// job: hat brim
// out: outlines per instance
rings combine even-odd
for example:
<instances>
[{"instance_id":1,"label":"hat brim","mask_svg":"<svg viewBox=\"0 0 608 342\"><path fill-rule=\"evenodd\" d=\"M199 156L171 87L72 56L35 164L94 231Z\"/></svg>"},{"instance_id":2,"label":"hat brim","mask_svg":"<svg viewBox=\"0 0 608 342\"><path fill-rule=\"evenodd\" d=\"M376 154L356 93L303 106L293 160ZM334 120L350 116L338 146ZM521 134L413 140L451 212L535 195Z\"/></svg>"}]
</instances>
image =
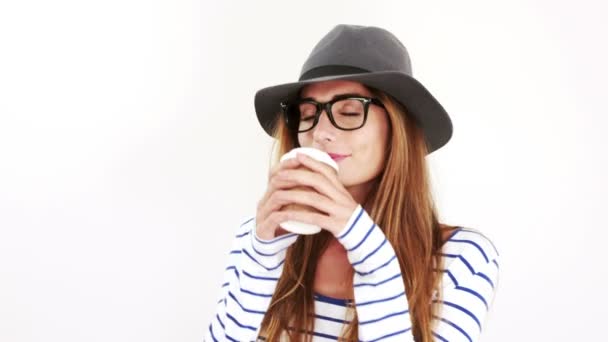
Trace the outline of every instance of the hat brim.
<instances>
[{"instance_id":1,"label":"hat brim","mask_svg":"<svg viewBox=\"0 0 608 342\"><path fill-rule=\"evenodd\" d=\"M268 135L272 136L273 128L281 110L280 105L281 101L291 100L296 98L300 89L306 85L319 82L333 80L347 80L356 81L380 90L392 96L407 108L408 112L421 128L425 136L429 154L445 145L450 139L453 133L453 128L451 120L448 114L436 98L416 79L406 74L395 71L383 71L385 72L365 73L320 77L301 81L277 85L261 89L256 92L254 103L258 121Z\"/></svg>"}]
</instances>

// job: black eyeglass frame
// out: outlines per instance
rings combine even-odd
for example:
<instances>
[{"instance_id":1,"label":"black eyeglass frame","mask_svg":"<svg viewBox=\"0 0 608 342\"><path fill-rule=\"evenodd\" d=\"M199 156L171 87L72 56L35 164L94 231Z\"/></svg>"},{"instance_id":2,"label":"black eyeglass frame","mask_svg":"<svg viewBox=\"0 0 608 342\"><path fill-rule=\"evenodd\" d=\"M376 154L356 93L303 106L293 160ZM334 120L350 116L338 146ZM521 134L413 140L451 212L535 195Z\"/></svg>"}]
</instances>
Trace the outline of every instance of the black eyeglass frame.
<instances>
[{"instance_id":1,"label":"black eyeglass frame","mask_svg":"<svg viewBox=\"0 0 608 342\"><path fill-rule=\"evenodd\" d=\"M368 115L369 104L374 104L379 106L386 110L385 106L379 99L372 97L345 95L337 96L328 102L323 103L315 101L311 99L298 99L291 103L286 101L280 102L281 109L286 123L289 128L300 133L306 132L314 128L318 123L321 113L325 110L333 126L341 130L350 131L359 129L365 125ZM334 119L331 108L334 103L346 99L358 100L364 104L364 117L361 125L354 128L345 128L339 127ZM314 120L312 125L309 129L300 130L295 126L299 124L299 119L292 123L290 119L290 114L288 111L288 106L295 106L302 103L310 103L316 105L316 112L314 116Z\"/></svg>"}]
</instances>

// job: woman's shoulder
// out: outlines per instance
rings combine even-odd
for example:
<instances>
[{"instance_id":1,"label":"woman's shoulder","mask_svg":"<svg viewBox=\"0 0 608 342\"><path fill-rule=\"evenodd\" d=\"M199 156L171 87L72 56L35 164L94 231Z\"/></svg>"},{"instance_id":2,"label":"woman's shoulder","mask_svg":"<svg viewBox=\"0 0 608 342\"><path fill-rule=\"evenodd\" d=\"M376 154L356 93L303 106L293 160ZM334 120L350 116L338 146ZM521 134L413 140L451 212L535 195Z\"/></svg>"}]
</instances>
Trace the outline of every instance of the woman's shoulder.
<instances>
[{"instance_id":1,"label":"woman's shoulder","mask_svg":"<svg viewBox=\"0 0 608 342\"><path fill-rule=\"evenodd\" d=\"M447 233L447 238L442 247L441 253L443 264L440 269L443 273L443 287L448 288L452 288L466 283L473 284L478 284L483 289L487 290L494 289L498 282L499 274L499 253L493 240L485 233L481 229L463 226L456 226Z\"/></svg>"},{"instance_id":2,"label":"woman's shoulder","mask_svg":"<svg viewBox=\"0 0 608 342\"><path fill-rule=\"evenodd\" d=\"M445 239L443 247L443 253L447 256L459 256L468 260L469 259L478 263L498 263L499 253L494 241L488 235L478 228L463 226L456 226L445 229L444 234Z\"/></svg>"}]
</instances>

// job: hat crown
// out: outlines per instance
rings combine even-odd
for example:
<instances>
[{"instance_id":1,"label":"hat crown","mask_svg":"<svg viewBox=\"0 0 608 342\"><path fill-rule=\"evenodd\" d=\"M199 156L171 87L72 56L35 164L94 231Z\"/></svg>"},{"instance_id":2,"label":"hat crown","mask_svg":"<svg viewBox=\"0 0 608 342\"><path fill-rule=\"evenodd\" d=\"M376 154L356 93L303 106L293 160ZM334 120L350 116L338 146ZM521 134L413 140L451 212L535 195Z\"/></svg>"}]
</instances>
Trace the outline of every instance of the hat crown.
<instances>
[{"instance_id":1,"label":"hat crown","mask_svg":"<svg viewBox=\"0 0 608 342\"><path fill-rule=\"evenodd\" d=\"M316 44L302 67L299 80L304 80L312 78L340 74L391 71L398 71L412 76L412 70L410 58L407 50L400 40L390 32L379 27L341 24L336 26Z\"/></svg>"}]
</instances>

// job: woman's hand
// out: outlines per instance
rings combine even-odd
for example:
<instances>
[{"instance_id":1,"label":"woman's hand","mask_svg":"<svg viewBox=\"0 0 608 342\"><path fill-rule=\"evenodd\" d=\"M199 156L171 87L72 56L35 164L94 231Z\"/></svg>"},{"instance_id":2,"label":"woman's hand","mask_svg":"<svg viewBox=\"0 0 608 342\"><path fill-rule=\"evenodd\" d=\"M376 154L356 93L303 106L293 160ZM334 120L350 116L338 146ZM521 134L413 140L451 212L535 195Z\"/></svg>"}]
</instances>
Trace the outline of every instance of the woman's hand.
<instances>
[{"instance_id":1,"label":"woman's hand","mask_svg":"<svg viewBox=\"0 0 608 342\"><path fill-rule=\"evenodd\" d=\"M295 159L310 170L303 169L283 168L276 173L277 180L293 184L313 188L317 192L289 191L280 191L275 194L280 200L283 205L290 203L297 203L313 207L326 214L298 211L285 211L289 219L316 225L331 232L335 237L343 230L358 204L342 184L333 168L304 154L298 153Z\"/></svg>"},{"instance_id":2,"label":"woman's hand","mask_svg":"<svg viewBox=\"0 0 608 342\"><path fill-rule=\"evenodd\" d=\"M288 220L291 220L290 213L279 210L288 202L282 199L286 196L282 193L289 191L287 189L294 187L296 184L280 178L276 175L281 171L301 167L301 163L296 159L292 158L275 165L269 173L268 184L267 190L257 205L256 218L256 235L265 240L270 240L278 236L285 234L289 232L281 228L279 224Z\"/></svg>"}]
</instances>

